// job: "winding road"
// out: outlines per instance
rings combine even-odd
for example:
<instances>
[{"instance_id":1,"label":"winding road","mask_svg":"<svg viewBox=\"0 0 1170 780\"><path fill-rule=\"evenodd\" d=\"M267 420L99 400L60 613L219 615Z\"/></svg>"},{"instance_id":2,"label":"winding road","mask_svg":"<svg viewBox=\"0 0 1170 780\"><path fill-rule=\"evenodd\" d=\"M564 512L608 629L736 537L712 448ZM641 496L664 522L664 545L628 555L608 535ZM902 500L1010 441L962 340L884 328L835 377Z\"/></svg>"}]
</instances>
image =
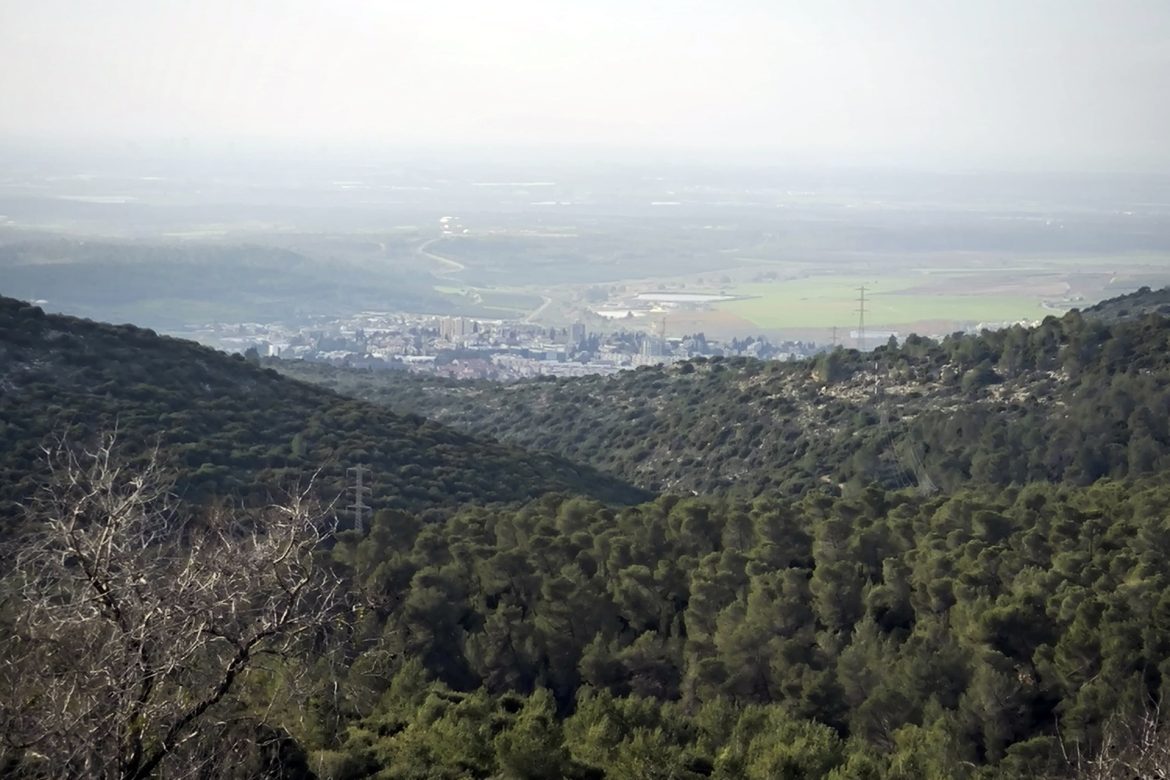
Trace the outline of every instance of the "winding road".
<instances>
[{"instance_id":1,"label":"winding road","mask_svg":"<svg viewBox=\"0 0 1170 780\"><path fill-rule=\"evenodd\" d=\"M547 296L542 296L543 302L540 306L525 317L524 322L531 323L544 312L545 309L551 304L553 299Z\"/></svg>"},{"instance_id":2,"label":"winding road","mask_svg":"<svg viewBox=\"0 0 1170 780\"><path fill-rule=\"evenodd\" d=\"M436 263L441 267L434 272L437 276L450 276L465 270L466 266L460 262L444 257L433 252L429 251L430 246L442 240L442 237L436 237L428 240L417 247L416 251L419 255L428 259Z\"/></svg>"},{"instance_id":3,"label":"winding road","mask_svg":"<svg viewBox=\"0 0 1170 780\"><path fill-rule=\"evenodd\" d=\"M459 262L430 251L430 247L438 242L442 241L445 237L435 237L425 241L416 248L416 254L440 266L432 272L437 277L444 278L452 276L466 270L466 266ZM548 307L554 301L550 297L542 295L542 304L524 318L524 322L533 323Z\"/></svg>"}]
</instances>

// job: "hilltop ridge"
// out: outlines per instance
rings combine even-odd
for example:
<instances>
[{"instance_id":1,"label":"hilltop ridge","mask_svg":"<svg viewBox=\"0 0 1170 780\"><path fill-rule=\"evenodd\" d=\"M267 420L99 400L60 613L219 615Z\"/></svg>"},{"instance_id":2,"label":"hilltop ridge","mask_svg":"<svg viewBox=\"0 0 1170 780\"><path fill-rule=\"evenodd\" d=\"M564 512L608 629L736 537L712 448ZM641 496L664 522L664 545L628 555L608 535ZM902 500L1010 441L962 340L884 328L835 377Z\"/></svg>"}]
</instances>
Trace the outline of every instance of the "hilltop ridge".
<instances>
[{"instance_id":1,"label":"hilltop ridge","mask_svg":"<svg viewBox=\"0 0 1170 780\"><path fill-rule=\"evenodd\" d=\"M795 495L816 487L877 483L889 489L912 487L952 489L970 480L997 485L1043 481L1088 484L1101 477L1139 476L1161 469L1170 454L1167 389L1170 385L1170 319L1157 315L1107 321L1073 312L1031 328L1019 327L934 341L914 336L865 354L842 349L805 361L767 362L746 358L702 359L601 377L524 381L509 385L442 380L399 372L356 371L305 363L273 361L277 370L406 412L422 414L468 432L556 453L592 465L653 491L757 495L774 489Z\"/></svg>"},{"instance_id":2,"label":"hilltop ridge","mask_svg":"<svg viewBox=\"0 0 1170 780\"><path fill-rule=\"evenodd\" d=\"M187 498L228 498L256 502L320 470L318 486L327 498L344 490L346 468L363 462L373 470L373 507L423 509L472 502L517 501L555 490L587 494L606 501L631 502L646 495L616 480L558 458L475 438L414 415L404 415L285 377L235 356L131 326L116 326L42 312L39 308L11 298L0 298L0 501L6 504L28 496L38 482L41 443L55 434L81 444L103 431L116 430L124 448L140 452L157 442Z\"/></svg>"},{"instance_id":3,"label":"hilltop ridge","mask_svg":"<svg viewBox=\"0 0 1170 780\"><path fill-rule=\"evenodd\" d=\"M1149 314L1170 315L1170 286L1155 290L1147 286L1132 293L1105 300L1083 310L1083 315L1108 321L1137 318Z\"/></svg>"}]
</instances>

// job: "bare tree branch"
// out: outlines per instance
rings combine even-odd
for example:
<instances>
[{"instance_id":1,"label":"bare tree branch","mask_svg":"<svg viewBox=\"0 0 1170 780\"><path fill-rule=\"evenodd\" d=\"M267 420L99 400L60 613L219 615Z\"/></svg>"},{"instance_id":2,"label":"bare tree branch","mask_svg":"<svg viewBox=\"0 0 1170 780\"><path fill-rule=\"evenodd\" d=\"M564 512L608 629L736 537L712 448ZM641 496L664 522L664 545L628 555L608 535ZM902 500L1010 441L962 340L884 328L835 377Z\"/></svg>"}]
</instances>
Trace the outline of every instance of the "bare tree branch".
<instances>
[{"instance_id":1,"label":"bare tree branch","mask_svg":"<svg viewBox=\"0 0 1170 780\"><path fill-rule=\"evenodd\" d=\"M124 465L111 435L86 451L59 445L46 452L51 477L45 490L26 510L25 521L35 529L19 545L9 572L0 583L0 767L17 767L23 776L146 778L165 768L169 778L199 773L203 757L195 754L220 729L212 728L212 712L230 712L241 681L260 656L288 657L306 637L332 620L340 591L338 580L316 563L316 552L333 529L306 490L295 493L285 504L243 518L240 514L193 519L182 515L154 452L138 467Z\"/></svg>"}]
</instances>

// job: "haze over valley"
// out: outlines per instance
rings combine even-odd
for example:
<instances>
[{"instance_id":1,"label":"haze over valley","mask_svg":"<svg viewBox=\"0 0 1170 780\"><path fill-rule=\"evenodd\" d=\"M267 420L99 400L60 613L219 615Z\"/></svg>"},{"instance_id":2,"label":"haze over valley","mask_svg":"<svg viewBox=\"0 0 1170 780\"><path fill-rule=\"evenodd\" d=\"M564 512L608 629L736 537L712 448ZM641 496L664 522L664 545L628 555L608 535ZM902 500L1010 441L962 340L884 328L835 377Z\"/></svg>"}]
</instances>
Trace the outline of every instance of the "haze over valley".
<instances>
[{"instance_id":1,"label":"haze over valley","mask_svg":"<svg viewBox=\"0 0 1170 780\"><path fill-rule=\"evenodd\" d=\"M843 342L857 326L857 287L869 288L869 325L877 330L936 335L983 326L1030 321L1137 289L1170 284L1170 179L1154 174L995 173L733 165L538 162L478 163L436 157L385 163L341 160L135 159L124 152L88 159L43 159L35 170L25 157L0 184L0 257L7 291L60 311L194 335L209 323L273 322L301 326L317 315L343 318L370 311L510 320L560 328L581 322L592 333L622 328L653 333L829 341L836 326Z\"/></svg>"},{"instance_id":2,"label":"haze over valley","mask_svg":"<svg viewBox=\"0 0 1170 780\"><path fill-rule=\"evenodd\" d=\"M0 777L33 780L1119 780L1170 777L1170 8L1164 0L535 0L398 2L299 0L41 0L0 6Z\"/></svg>"}]
</instances>

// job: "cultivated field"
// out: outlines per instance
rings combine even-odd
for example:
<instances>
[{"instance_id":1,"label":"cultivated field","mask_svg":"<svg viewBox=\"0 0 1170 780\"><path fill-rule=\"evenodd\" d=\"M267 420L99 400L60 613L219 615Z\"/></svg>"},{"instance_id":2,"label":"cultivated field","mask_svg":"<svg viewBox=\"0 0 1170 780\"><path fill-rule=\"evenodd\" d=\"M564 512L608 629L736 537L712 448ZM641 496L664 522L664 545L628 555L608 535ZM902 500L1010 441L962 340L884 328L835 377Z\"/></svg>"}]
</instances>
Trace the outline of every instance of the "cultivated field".
<instances>
[{"instance_id":1,"label":"cultivated field","mask_svg":"<svg viewBox=\"0 0 1170 780\"><path fill-rule=\"evenodd\" d=\"M807 275L800 278L741 284L729 290L742 299L715 304L719 312L749 322L764 331L798 331L833 328L852 329L857 327L859 287L866 287L866 324L871 328L923 332L947 332L983 323L992 325L1020 321L1033 321L1135 290L1142 285L1161 286L1170 283L1170 258L1162 256L1133 256L1106 258L1049 258L1018 261L1010 265L991 262L985 257L974 257L969 264L951 263L946 266L886 274Z\"/></svg>"},{"instance_id":2,"label":"cultivated field","mask_svg":"<svg viewBox=\"0 0 1170 780\"><path fill-rule=\"evenodd\" d=\"M733 290L744 299L719 304L719 308L766 330L809 328L851 327L857 324L859 287L866 286L866 321L874 327L890 327L929 320L947 320L957 322L997 322L1041 319L1045 312L1038 297L1025 294L995 294L925 291L922 277L885 277L878 279L859 277L814 277L773 283L744 285Z\"/></svg>"}]
</instances>

